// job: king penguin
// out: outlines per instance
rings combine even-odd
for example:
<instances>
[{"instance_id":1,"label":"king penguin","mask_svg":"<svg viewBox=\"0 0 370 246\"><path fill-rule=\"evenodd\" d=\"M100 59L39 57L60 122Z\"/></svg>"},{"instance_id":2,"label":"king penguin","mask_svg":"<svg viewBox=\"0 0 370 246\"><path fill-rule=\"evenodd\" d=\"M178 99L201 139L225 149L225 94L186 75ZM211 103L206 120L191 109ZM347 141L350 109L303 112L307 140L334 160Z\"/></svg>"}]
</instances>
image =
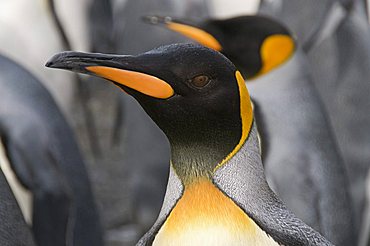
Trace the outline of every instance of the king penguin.
<instances>
[{"instance_id":1,"label":"king penguin","mask_svg":"<svg viewBox=\"0 0 370 246\"><path fill-rule=\"evenodd\" d=\"M306 58L290 32L281 24L269 18L261 16L243 16L222 20L208 20L198 23L168 17L154 16L148 16L144 19L152 23L159 23L169 29L180 33L208 47L220 51L231 60L248 80L247 85L253 99L257 125L261 137L262 153L267 179L272 188L293 212L306 223L321 233L336 245L352 245L356 240L355 231L352 225L354 218L348 186L349 182L346 171L332 134L332 130L311 78Z\"/></svg>"},{"instance_id":2,"label":"king penguin","mask_svg":"<svg viewBox=\"0 0 370 246\"><path fill-rule=\"evenodd\" d=\"M9 164L6 173L4 164L0 166L9 181L10 173L20 185L11 185L16 182L8 183L18 201L28 196L28 206L23 206L26 202L18 202L21 207L23 214L32 228L33 235L38 246L59 246L72 245L100 246L104 243L98 214L84 162L74 139L73 133L49 92L42 85L40 81L24 68L7 57L0 55L0 135L4 148L5 156ZM20 190L25 192L14 192Z\"/></svg>"},{"instance_id":3,"label":"king penguin","mask_svg":"<svg viewBox=\"0 0 370 246\"><path fill-rule=\"evenodd\" d=\"M161 47L136 56L127 56L72 52L64 52L56 55L47 62L46 66L102 77L112 82L139 102L146 112L168 137L171 147L171 159L169 180L163 205L157 221L136 245L287 245L332 245L329 241L305 224L289 211L270 189L265 179L250 98L242 76L232 63L220 53L208 48L191 44L174 44Z\"/></svg>"},{"instance_id":4,"label":"king penguin","mask_svg":"<svg viewBox=\"0 0 370 246\"><path fill-rule=\"evenodd\" d=\"M264 1L259 11L266 15L271 16L285 23L294 30L302 30L301 34L308 34L309 28L315 30L307 39L304 35L298 35L305 48L312 70L314 84L317 89L326 108L349 176L351 193L353 200L356 221L354 225L355 230L360 231L365 221L363 212L366 205L365 196L365 184L366 176L370 166L370 116L369 112L370 104L369 92L370 88L369 78L370 74L369 66L370 62L370 32L367 12L366 1L340 0L301 0L297 1L275 0L273 1ZM304 15L300 14L300 9L306 10Z\"/></svg>"},{"instance_id":5,"label":"king penguin","mask_svg":"<svg viewBox=\"0 0 370 246\"><path fill-rule=\"evenodd\" d=\"M370 99L369 95L370 89L370 72L369 68L370 64L370 31L369 24L362 1L353 1L354 5L351 9L344 11L344 16L336 26L312 47L308 54L314 72L315 84L318 89L329 114L329 116L336 134L337 140L345 162L349 175L351 187L351 191L354 201L356 216L356 224L355 228L361 228L365 222L364 209L369 204L366 204L366 179L370 164Z\"/></svg>"}]
</instances>

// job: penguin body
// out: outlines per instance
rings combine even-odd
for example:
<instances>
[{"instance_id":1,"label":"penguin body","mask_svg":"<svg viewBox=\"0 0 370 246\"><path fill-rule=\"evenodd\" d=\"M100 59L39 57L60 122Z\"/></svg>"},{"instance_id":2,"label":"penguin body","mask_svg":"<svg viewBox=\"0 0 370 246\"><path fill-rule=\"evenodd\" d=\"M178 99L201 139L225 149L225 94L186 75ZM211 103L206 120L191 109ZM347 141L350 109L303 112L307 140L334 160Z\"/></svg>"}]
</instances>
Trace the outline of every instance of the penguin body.
<instances>
[{"instance_id":1,"label":"penguin body","mask_svg":"<svg viewBox=\"0 0 370 246\"><path fill-rule=\"evenodd\" d=\"M368 112L370 101L368 96L369 86L368 80L369 48L369 26L365 11L364 1L300 1L294 2L279 0L281 7L274 10L268 6L270 5L267 0L261 10L263 14L274 16L291 27L295 26L298 30L307 25L314 26L316 30L309 43L304 39L304 45L312 70L313 82L322 100L333 128L336 140L344 161L349 177L351 194L354 206L355 218L354 229L358 232L363 224L363 213L366 205L365 198L365 181L370 159L369 152L370 134L368 129L370 118ZM291 7L301 9L303 5L310 12L315 12L319 7L322 17L318 18L306 18L293 14L297 11L286 11Z\"/></svg>"},{"instance_id":2,"label":"penguin body","mask_svg":"<svg viewBox=\"0 0 370 246\"><path fill-rule=\"evenodd\" d=\"M247 242L243 241L233 242L237 245L333 245L320 236L311 228L306 225L286 208L271 190L264 177L264 172L260 158L256 125L254 124L248 139L238 153L230 159L228 163L215 172L213 179L214 185L226 196L230 198L247 214L249 219L253 219L253 227L247 227L252 231L259 235L258 240L262 238L267 241L253 241ZM143 237L136 246L142 246L151 245L157 236L162 227L167 221L174 208L183 195L183 186L172 165L170 171L169 181L162 209L156 222L153 226ZM246 163L259 163L259 165L243 165ZM225 244L210 244L208 245L226 245ZM216 237L213 233L211 237ZM264 238L266 234L269 238Z\"/></svg>"},{"instance_id":3,"label":"penguin body","mask_svg":"<svg viewBox=\"0 0 370 246\"><path fill-rule=\"evenodd\" d=\"M0 240L2 245L7 246L19 245L20 246L35 246L32 234L22 215L22 213L14 197L5 177L1 169L0 171L0 194L1 198L0 203ZM0 158L0 162L2 161Z\"/></svg>"},{"instance_id":4,"label":"penguin body","mask_svg":"<svg viewBox=\"0 0 370 246\"><path fill-rule=\"evenodd\" d=\"M356 218L355 228L360 228L363 224L364 213L366 205L366 179L370 164L370 155L369 151L370 145L370 115L369 113L370 101L369 95L370 87L369 79L370 73L368 68L370 63L370 45L369 47L370 36L369 25L360 1L356 1L355 6L346 12L345 16L331 34L326 36L319 42L307 53L313 69L314 81L326 108L329 113L329 117L332 123L336 138L346 166L350 180L351 194L353 198Z\"/></svg>"},{"instance_id":5,"label":"penguin body","mask_svg":"<svg viewBox=\"0 0 370 246\"><path fill-rule=\"evenodd\" d=\"M348 181L345 168L339 154L329 125L318 96L312 85L312 81L303 55L300 51L296 51L293 57L282 66L248 84L249 89L263 116L263 130L262 141L268 141L269 146L264 161L266 176L272 188L286 204L298 217L330 239L338 245L350 245L355 239L355 232L352 227L354 222L352 206L348 188ZM337 187L346 187L341 190Z\"/></svg>"},{"instance_id":6,"label":"penguin body","mask_svg":"<svg viewBox=\"0 0 370 246\"><path fill-rule=\"evenodd\" d=\"M279 245L270 237L250 218L245 214L243 210L239 207L217 187L209 180L205 179L198 181L185 189L183 194L158 232L153 242L153 245L169 245L173 244L180 245L225 245L229 244L238 245Z\"/></svg>"},{"instance_id":7,"label":"penguin body","mask_svg":"<svg viewBox=\"0 0 370 246\"><path fill-rule=\"evenodd\" d=\"M32 227L35 240L38 245L65 245L71 243L78 245L102 245L102 234L96 209L91 191L87 173L72 132L51 96L35 77L17 64L5 57L0 56L0 133L10 165L17 178L24 187L32 193Z\"/></svg>"},{"instance_id":8,"label":"penguin body","mask_svg":"<svg viewBox=\"0 0 370 246\"><path fill-rule=\"evenodd\" d=\"M213 244L212 237L219 239L221 243L244 245L332 245L329 241L294 216L281 202L270 189L265 179L249 95L242 76L232 63L219 53L201 46L188 44L176 44L162 47L137 56L124 56L67 52L58 54L49 60L46 66L90 74L108 79L135 98L148 114L167 136L171 144L171 159L170 176L164 203L157 221L145 236L139 241L138 245L165 245ZM221 211L228 208L229 212L217 216L211 211ZM216 236L209 232L207 228L218 232ZM190 238L190 234L197 235Z\"/></svg>"},{"instance_id":9,"label":"penguin body","mask_svg":"<svg viewBox=\"0 0 370 246\"><path fill-rule=\"evenodd\" d=\"M354 222L351 200L349 195L347 174L335 142L332 131L318 94L313 83L305 56L299 47L297 47L289 31L279 23L263 16L249 16L239 17L223 20L208 20L198 23L167 17L150 16L145 19L151 23L157 22L172 30L176 31L214 49L218 49L230 59L241 71L248 78L247 85L250 89L251 96L255 104L255 114L257 126L261 137L262 153L267 179L272 188L293 212L308 225L319 231L337 245L349 245L356 241L355 231L352 226Z\"/></svg>"}]
</instances>

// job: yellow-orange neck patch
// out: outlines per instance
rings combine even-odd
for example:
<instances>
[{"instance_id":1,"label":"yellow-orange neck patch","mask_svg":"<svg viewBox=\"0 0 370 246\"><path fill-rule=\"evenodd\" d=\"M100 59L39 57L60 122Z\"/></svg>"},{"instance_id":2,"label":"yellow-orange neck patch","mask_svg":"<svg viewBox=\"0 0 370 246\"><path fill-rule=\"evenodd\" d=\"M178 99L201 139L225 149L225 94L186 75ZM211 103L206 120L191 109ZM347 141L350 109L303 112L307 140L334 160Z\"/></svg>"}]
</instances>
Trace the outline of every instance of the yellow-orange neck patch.
<instances>
[{"instance_id":1,"label":"yellow-orange neck patch","mask_svg":"<svg viewBox=\"0 0 370 246\"><path fill-rule=\"evenodd\" d=\"M279 245L271 238L229 198L222 193L209 179L200 179L185 187L183 195L172 211L164 224L157 234L152 246L159 246L174 245L178 246L187 245L210 245L214 246L221 245L253 245L260 246Z\"/></svg>"},{"instance_id":2,"label":"yellow-orange neck patch","mask_svg":"<svg viewBox=\"0 0 370 246\"><path fill-rule=\"evenodd\" d=\"M293 39L289 35L275 34L277 35L272 35L266 38L263 43L260 49L260 54L262 61L262 67L258 73L255 77L265 74L283 63L289 59L293 53L295 48L295 44Z\"/></svg>"},{"instance_id":3,"label":"yellow-orange neck patch","mask_svg":"<svg viewBox=\"0 0 370 246\"><path fill-rule=\"evenodd\" d=\"M167 28L174 31L179 33L187 37L192 39L205 46L215 50L217 51L221 51L222 47L220 43L212 35L205 31L201 29L191 26L172 22L168 22L170 23L167 23Z\"/></svg>"},{"instance_id":4,"label":"yellow-orange neck patch","mask_svg":"<svg viewBox=\"0 0 370 246\"><path fill-rule=\"evenodd\" d=\"M232 152L215 167L214 172L216 171L236 154L242 146L246 140L250 132L253 121L253 111L249 94L245 84L245 82L240 72L236 70L235 76L238 84L240 100L240 115L242 123L242 134L239 142Z\"/></svg>"}]
</instances>

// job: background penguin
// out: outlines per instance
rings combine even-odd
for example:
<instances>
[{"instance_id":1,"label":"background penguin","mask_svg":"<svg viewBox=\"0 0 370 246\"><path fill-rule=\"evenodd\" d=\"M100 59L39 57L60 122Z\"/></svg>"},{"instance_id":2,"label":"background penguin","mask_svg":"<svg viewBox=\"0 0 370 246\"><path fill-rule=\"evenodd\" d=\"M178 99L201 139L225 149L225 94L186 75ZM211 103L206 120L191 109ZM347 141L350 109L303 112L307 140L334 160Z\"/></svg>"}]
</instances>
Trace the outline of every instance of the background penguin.
<instances>
[{"instance_id":1,"label":"background penguin","mask_svg":"<svg viewBox=\"0 0 370 246\"><path fill-rule=\"evenodd\" d=\"M370 115L369 111L370 105L370 99L369 95L370 87L369 79L370 75L370 30L364 1L336 1L328 0L320 1L302 0L296 1L275 0L271 1L264 1L261 7L260 12L266 15L273 16L296 30L301 29L305 26L314 26L317 30L306 50L312 70L315 85L327 110L339 147L349 175L356 217L355 228L358 232L365 222L361 220L367 216L363 215L365 204L365 179L370 166ZM308 12L324 11L321 18L308 18L299 13L301 8ZM306 43L306 39L298 35L300 42ZM280 7L274 9L272 5Z\"/></svg>"},{"instance_id":2,"label":"background penguin","mask_svg":"<svg viewBox=\"0 0 370 246\"><path fill-rule=\"evenodd\" d=\"M353 195L356 215L356 228L362 227L365 222L364 217L366 176L370 166L370 99L369 95L370 87L370 73L369 69L370 63L370 28L361 4L357 1L356 6L346 12L345 16L332 31L332 33L327 35L310 50L308 54L314 72L315 84L319 91L325 105L334 129L339 146L348 171L351 187L351 194ZM325 84L320 82L325 80Z\"/></svg>"},{"instance_id":3,"label":"background penguin","mask_svg":"<svg viewBox=\"0 0 370 246\"><path fill-rule=\"evenodd\" d=\"M287 29L278 23L268 18L257 16L246 16L223 20L207 20L197 24L168 17L149 16L144 19L153 23L162 23L165 27L183 34L207 46L222 52L236 64L247 78L255 79L247 84L256 105L256 119L262 140L262 151L267 178L273 189L294 213L309 225L319 231L336 245L350 245L356 242L356 232L353 228L353 216L346 172L332 135L331 129L312 81L304 55L295 44Z\"/></svg>"},{"instance_id":4,"label":"background penguin","mask_svg":"<svg viewBox=\"0 0 370 246\"><path fill-rule=\"evenodd\" d=\"M37 79L23 68L5 57L0 56L0 133L12 170L16 175L22 185L32 193L32 217L31 221L35 240L38 245L102 245L102 234L98 217L85 167L71 130L50 95Z\"/></svg>"},{"instance_id":5,"label":"background penguin","mask_svg":"<svg viewBox=\"0 0 370 246\"><path fill-rule=\"evenodd\" d=\"M242 245L333 245L290 213L269 188L265 179L258 146L256 126L253 122L253 114L249 97L243 78L231 62L219 53L203 47L189 44L176 44L162 47L137 56L124 56L67 52L56 55L45 66L95 75L109 80L134 97L168 137L171 144L171 159L170 178L164 203L158 219L152 228L137 245L226 245L232 243Z\"/></svg>"},{"instance_id":6,"label":"background penguin","mask_svg":"<svg viewBox=\"0 0 370 246\"><path fill-rule=\"evenodd\" d=\"M262 0L260 4L258 12L259 14L271 17L280 21L291 30L297 37L303 49L306 50L310 49L320 35L320 33L327 20L330 16L333 17L333 10L337 4L343 0L332 0L299 0L295 1L275 0ZM346 2L352 1L350 0Z\"/></svg>"},{"instance_id":7,"label":"background penguin","mask_svg":"<svg viewBox=\"0 0 370 246\"><path fill-rule=\"evenodd\" d=\"M23 218L22 213L12 193L3 173L0 168L0 198L1 196L0 205L0 239L1 245L6 246L12 246L16 245L23 246L35 246L35 245L30 229ZM0 157L0 163L3 161Z\"/></svg>"}]
</instances>

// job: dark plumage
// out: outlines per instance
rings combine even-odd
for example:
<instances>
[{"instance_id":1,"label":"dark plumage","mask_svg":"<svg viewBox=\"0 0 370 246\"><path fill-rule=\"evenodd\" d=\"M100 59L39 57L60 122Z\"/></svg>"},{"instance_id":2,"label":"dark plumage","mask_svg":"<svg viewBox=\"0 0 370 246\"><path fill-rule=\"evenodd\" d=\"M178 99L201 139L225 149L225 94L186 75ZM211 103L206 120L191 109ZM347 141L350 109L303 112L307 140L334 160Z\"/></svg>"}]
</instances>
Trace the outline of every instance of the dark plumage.
<instances>
[{"instance_id":1,"label":"dark plumage","mask_svg":"<svg viewBox=\"0 0 370 246\"><path fill-rule=\"evenodd\" d=\"M65 245L71 243L75 245L102 245L102 235L98 215L91 191L87 173L72 132L51 96L38 80L23 68L5 57L0 56L0 133L12 168L19 180L33 194L33 216L32 227L36 243L40 245Z\"/></svg>"},{"instance_id":2,"label":"dark plumage","mask_svg":"<svg viewBox=\"0 0 370 246\"><path fill-rule=\"evenodd\" d=\"M2 171L0 169L0 198L1 196L0 205L0 241L3 246L35 246L32 234L23 217L19 207L5 178Z\"/></svg>"}]
</instances>

